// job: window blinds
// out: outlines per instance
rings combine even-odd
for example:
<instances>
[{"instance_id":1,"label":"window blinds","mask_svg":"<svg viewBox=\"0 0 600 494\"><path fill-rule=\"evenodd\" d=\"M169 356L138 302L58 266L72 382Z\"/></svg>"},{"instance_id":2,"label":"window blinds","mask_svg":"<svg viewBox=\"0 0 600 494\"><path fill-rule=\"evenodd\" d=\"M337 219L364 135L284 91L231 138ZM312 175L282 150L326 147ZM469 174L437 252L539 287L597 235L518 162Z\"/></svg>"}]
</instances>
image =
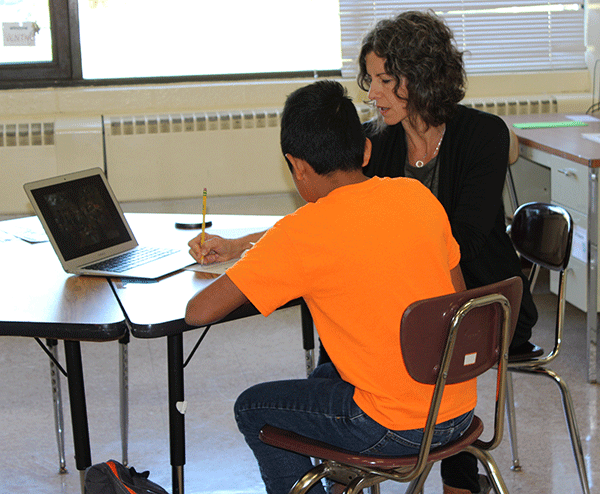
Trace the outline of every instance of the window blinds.
<instances>
[{"instance_id":1,"label":"window blinds","mask_svg":"<svg viewBox=\"0 0 600 494\"><path fill-rule=\"evenodd\" d=\"M340 10L342 53L343 62L342 73L344 77L355 77L357 70L357 59L362 37L378 20L392 17L404 10L432 10L444 18L453 31L459 48L464 54L465 65L468 74L534 71L549 71L585 68L584 16L583 3L569 3L557 0L540 1L530 0L444 1L340 0Z\"/></svg>"}]
</instances>

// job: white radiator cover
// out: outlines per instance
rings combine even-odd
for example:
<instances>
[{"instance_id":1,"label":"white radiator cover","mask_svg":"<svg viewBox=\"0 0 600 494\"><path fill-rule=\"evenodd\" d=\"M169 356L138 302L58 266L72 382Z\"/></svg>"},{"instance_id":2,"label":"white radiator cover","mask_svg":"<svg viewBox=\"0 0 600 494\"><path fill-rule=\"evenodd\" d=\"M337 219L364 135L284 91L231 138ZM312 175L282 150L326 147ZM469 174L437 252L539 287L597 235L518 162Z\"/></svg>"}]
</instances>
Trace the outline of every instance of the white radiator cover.
<instances>
[{"instance_id":1,"label":"white radiator cover","mask_svg":"<svg viewBox=\"0 0 600 494\"><path fill-rule=\"evenodd\" d=\"M37 121L0 122L0 178L2 185L2 192L0 196L0 213L11 214L16 213L33 212L23 189L23 183L96 166L103 167L101 118L80 118L41 119Z\"/></svg>"},{"instance_id":2,"label":"white radiator cover","mask_svg":"<svg viewBox=\"0 0 600 494\"><path fill-rule=\"evenodd\" d=\"M257 110L243 112L221 112L209 113L199 112L127 116L114 116L104 117L104 123L108 177L119 200L126 201L165 198L198 197L205 186L211 195L230 195L264 193L287 191L294 187L279 148L279 110Z\"/></svg>"},{"instance_id":3,"label":"white radiator cover","mask_svg":"<svg viewBox=\"0 0 600 494\"><path fill-rule=\"evenodd\" d=\"M279 148L279 128L280 108L258 108L209 112L197 111L150 114L41 118L28 121L9 121L0 119L0 178L3 184L0 199L0 214L31 212L22 185L28 181L96 166L104 168L119 201L136 201L198 197L205 186L212 196L280 193L294 190L293 182ZM591 95L571 95L477 99L464 100L465 104L497 114L526 113L584 113L591 103ZM372 117L372 109L365 105L357 105L363 120Z\"/></svg>"},{"instance_id":4,"label":"white radiator cover","mask_svg":"<svg viewBox=\"0 0 600 494\"><path fill-rule=\"evenodd\" d=\"M162 198L183 198L199 196L205 186L211 195L265 194L287 192L295 190L287 165L281 153L279 141L281 108L264 109L214 112L197 112L127 116L104 116L104 124L108 177L118 198L123 201L132 201ZM372 115L371 108L361 104L359 111L364 120Z\"/></svg>"}]
</instances>

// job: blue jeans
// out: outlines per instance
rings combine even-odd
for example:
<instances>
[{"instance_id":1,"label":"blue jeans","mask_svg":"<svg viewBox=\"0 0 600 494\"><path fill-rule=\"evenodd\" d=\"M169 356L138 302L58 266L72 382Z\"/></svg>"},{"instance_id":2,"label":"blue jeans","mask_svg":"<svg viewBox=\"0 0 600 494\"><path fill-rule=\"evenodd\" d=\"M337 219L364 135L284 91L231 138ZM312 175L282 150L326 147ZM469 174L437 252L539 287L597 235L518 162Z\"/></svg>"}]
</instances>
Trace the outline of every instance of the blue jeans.
<instances>
[{"instance_id":1,"label":"blue jeans","mask_svg":"<svg viewBox=\"0 0 600 494\"><path fill-rule=\"evenodd\" d=\"M268 494L287 494L294 483L313 467L310 458L264 444L259 440L259 432L266 423L284 429L352 451L374 455L397 456L417 454L422 436L422 429L393 431L382 426L365 414L353 401L354 386L342 380L332 363L319 365L308 379L279 381L259 384L244 391L237 399L234 410L238 427L257 459L262 477ZM432 447L441 446L459 437L469 426L473 416L472 411L436 426ZM310 494L324 494L324 487L319 483L310 490Z\"/></svg>"}]
</instances>

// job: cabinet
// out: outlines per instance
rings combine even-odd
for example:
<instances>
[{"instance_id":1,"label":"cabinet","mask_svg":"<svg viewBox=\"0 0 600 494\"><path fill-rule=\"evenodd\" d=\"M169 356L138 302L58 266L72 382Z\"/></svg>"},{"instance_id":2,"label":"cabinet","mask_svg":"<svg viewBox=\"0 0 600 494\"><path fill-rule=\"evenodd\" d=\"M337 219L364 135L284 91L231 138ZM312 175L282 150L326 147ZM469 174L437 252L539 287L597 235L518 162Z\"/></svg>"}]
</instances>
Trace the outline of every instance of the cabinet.
<instances>
[{"instance_id":1,"label":"cabinet","mask_svg":"<svg viewBox=\"0 0 600 494\"><path fill-rule=\"evenodd\" d=\"M566 297L568 302L583 311L587 311L587 262L588 210L589 199L588 195L589 171L588 167L542 151L521 144L520 149L520 159L524 161L521 166L538 168L538 173L547 175L549 186L549 193L545 193L545 187L533 188L523 189L524 194L518 194L521 203L533 200L543 202L550 202L560 205L569 211L573 219L575 232L573 246L567 274ZM558 273L550 272L550 288L553 293L557 293L558 287ZM513 171L513 175L518 175L519 169ZM526 178L521 177L521 182L527 182ZM521 176L525 172L521 168ZM525 176L531 171L526 171Z\"/></svg>"},{"instance_id":2,"label":"cabinet","mask_svg":"<svg viewBox=\"0 0 600 494\"><path fill-rule=\"evenodd\" d=\"M600 120L583 115L576 117L559 114L536 114L503 117L508 126L518 135L520 154L518 165L512 172L516 182L521 181L526 192L518 198L521 203L536 200L558 204L566 208L572 216L574 223L574 240L567 275L566 298L569 303L586 312L588 369L588 381L597 382L598 307L600 307L598 279L599 208L598 175L600 168L600 143L586 137L585 133L600 136ZM584 121L584 126L562 126L544 127L547 122L571 122L575 120ZM538 127L523 129L513 127L514 123L539 123ZM537 174L543 178L539 183L526 179L522 175ZM551 274L551 289L556 293L558 283L557 276Z\"/></svg>"}]
</instances>

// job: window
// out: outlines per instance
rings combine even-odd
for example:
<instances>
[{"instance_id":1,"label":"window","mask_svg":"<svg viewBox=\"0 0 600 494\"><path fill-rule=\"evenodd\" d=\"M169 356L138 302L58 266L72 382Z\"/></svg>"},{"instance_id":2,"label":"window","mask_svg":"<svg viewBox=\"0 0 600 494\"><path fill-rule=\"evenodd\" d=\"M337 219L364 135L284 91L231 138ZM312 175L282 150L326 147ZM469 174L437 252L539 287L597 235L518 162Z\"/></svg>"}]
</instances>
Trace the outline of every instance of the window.
<instances>
[{"instance_id":1,"label":"window","mask_svg":"<svg viewBox=\"0 0 600 494\"><path fill-rule=\"evenodd\" d=\"M377 19L392 16L401 9L432 9L445 18L453 30L460 48L465 52L468 74L526 71L547 71L585 68L584 17L583 4L554 0L407 1L375 0L203 0L0 0L0 16L3 32L3 43L0 49L0 88L69 84L100 84L255 78L341 74L345 77L354 77L360 40Z\"/></svg>"},{"instance_id":2,"label":"window","mask_svg":"<svg viewBox=\"0 0 600 494\"><path fill-rule=\"evenodd\" d=\"M73 77L72 66L72 50L70 39L68 0L0 0L0 14L3 44L0 48L0 80L7 82L9 86L21 85L26 81L51 81L68 80Z\"/></svg>"},{"instance_id":3,"label":"window","mask_svg":"<svg viewBox=\"0 0 600 494\"><path fill-rule=\"evenodd\" d=\"M431 9L444 18L453 31L459 48L465 52L464 59L468 74L527 71L547 71L585 68L584 12L582 3L568 3L561 0L529 0L431 1L402 1L402 10L420 10ZM363 35L377 20L391 17L399 11L397 2L381 0L340 0L342 35L343 67L342 72L345 77L353 77L356 73L356 60L359 50L359 41Z\"/></svg>"},{"instance_id":4,"label":"window","mask_svg":"<svg viewBox=\"0 0 600 494\"><path fill-rule=\"evenodd\" d=\"M79 0L79 19L82 60L82 74L84 79L112 79L125 78L283 73L313 73L323 71L340 71L341 65L339 15L338 0L171 0L167 2L154 0Z\"/></svg>"}]
</instances>

